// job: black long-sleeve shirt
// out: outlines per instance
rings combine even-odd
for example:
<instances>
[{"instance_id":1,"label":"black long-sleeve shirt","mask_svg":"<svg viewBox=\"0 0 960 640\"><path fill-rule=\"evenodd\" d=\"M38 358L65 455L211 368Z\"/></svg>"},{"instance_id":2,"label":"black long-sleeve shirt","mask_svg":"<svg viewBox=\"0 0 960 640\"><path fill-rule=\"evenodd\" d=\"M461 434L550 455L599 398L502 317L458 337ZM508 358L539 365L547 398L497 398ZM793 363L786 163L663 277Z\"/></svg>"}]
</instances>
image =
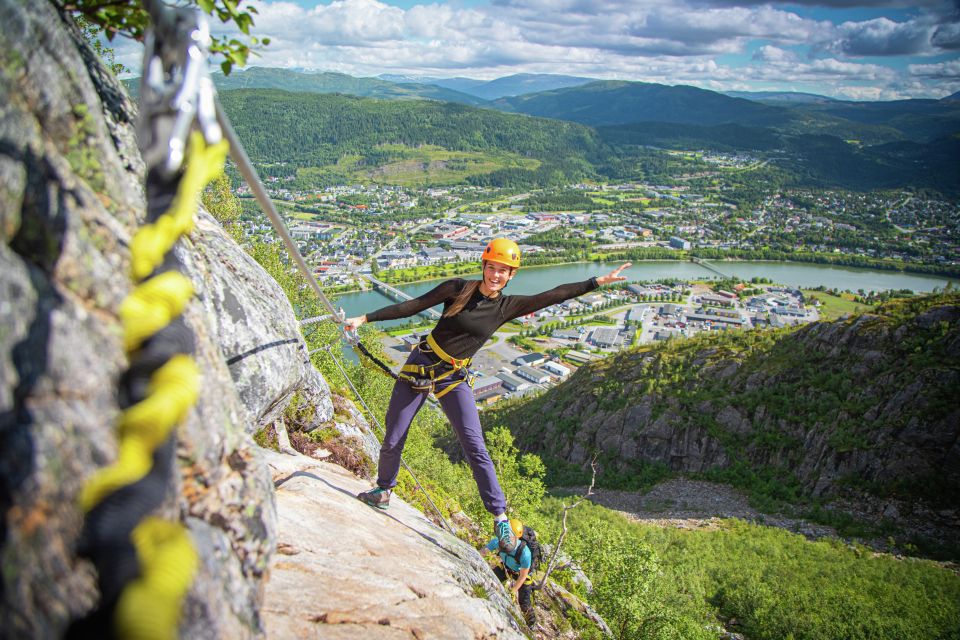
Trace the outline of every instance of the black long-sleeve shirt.
<instances>
[{"instance_id":1,"label":"black long-sleeve shirt","mask_svg":"<svg viewBox=\"0 0 960 640\"><path fill-rule=\"evenodd\" d=\"M445 353L459 359L472 357L500 326L511 320L549 306L584 294L598 287L596 277L582 282L565 284L535 295L499 295L493 298L485 297L478 289L459 313L454 316L441 318L431 333ZM372 322L408 317L443 302L444 311L450 306L468 281L461 279L451 279L442 283L430 291L416 298L382 308L366 315L367 321Z\"/></svg>"}]
</instances>

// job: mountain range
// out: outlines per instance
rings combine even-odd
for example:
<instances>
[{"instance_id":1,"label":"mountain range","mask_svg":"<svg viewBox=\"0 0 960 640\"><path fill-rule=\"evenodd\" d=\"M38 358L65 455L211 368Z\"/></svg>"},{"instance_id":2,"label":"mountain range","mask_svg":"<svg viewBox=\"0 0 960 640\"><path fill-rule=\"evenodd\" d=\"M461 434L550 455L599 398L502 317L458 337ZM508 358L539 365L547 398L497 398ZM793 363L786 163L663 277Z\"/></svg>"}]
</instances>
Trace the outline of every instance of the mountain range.
<instances>
[{"instance_id":1,"label":"mountain range","mask_svg":"<svg viewBox=\"0 0 960 640\"><path fill-rule=\"evenodd\" d=\"M453 151L505 151L546 161L538 176L511 168L512 184L541 184L548 174L552 181L625 176L637 155L649 154L649 148L730 151L768 154L773 165L786 169L797 184L858 189L924 187L950 194L960 192L960 94L938 100L922 99L875 102L853 102L794 92L716 92L691 86L619 81L600 81L579 77L542 74L521 74L488 81L465 78L444 79L401 76L358 78L338 73L307 73L284 69L254 67L213 77L226 106L238 103L226 97L235 90L259 91L280 89L290 94L270 93L271 98L307 114L298 120L339 130L326 148L328 160L347 149L362 156L364 165L376 165L383 159L382 144L407 139ZM281 132L252 122L258 118L287 119L273 106L248 94L240 101L263 109L230 117L242 119L265 140L250 139L249 145L273 149L271 156L315 156L316 152L298 148L317 136L317 130L303 131L287 155L277 137ZM541 119L585 125L596 132L579 132L571 139L569 127L559 134L559 141L590 140L585 149L543 144L542 136L552 127ZM333 93L376 100L343 103L292 97ZM379 130L390 102L405 102L404 117ZM409 136L400 131L427 119L431 127ZM559 158L577 159L565 171L553 172ZM471 113L439 106L445 103L476 109ZM315 111L336 108L333 120ZM506 166L495 161L487 171L496 172ZM533 127L532 137L517 133L526 126ZM494 134L498 127L510 132L508 139ZM125 84L135 93L135 80ZM362 130L361 139L351 135Z\"/></svg>"}]
</instances>

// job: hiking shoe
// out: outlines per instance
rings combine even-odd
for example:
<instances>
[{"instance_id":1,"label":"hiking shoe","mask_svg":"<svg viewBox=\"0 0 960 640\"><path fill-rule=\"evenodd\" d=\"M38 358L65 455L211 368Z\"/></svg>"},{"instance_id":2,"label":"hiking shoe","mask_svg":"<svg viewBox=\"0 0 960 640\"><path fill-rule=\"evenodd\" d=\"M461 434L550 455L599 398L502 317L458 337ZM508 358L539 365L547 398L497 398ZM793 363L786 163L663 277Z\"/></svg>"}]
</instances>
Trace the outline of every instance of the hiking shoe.
<instances>
[{"instance_id":1,"label":"hiking shoe","mask_svg":"<svg viewBox=\"0 0 960 640\"><path fill-rule=\"evenodd\" d=\"M378 487L372 489L358 494L357 498L363 502L371 506L379 509L386 510L389 506L391 490Z\"/></svg>"},{"instance_id":2,"label":"hiking shoe","mask_svg":"<svg viewBox=\"0 0 960 640\"><path fill-rule=\"evenodd\" d=\"M498 539L499 547L505 551L510 552L515 548L516 540L508 520L504 520L494 523L494 533Z\"/></svg>"}]
</instances>

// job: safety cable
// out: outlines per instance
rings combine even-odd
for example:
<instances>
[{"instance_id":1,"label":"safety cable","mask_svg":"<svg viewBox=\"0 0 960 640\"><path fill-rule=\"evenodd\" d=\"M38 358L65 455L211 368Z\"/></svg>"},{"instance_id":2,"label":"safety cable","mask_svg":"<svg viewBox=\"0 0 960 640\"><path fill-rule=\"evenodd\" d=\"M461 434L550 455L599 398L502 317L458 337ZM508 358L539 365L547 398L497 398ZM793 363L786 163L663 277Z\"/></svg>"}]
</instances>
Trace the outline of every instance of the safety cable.
<instances>
[{"instance_id":1,"label":"safety cable","mask_svg":"<svg viewBox=\"0 0 960 640\"><path fill-rule=\"evenodd\" d=\"M324 315L311 317L303 319L299 321L301 327L308 326L308 325L326 321L332 319L336 321L337 317L330 314L326 314Z\"/></svg>"},{"instance_id":2,"label":"safety cable","mask_svg":"<svg viewBox=\"0 0 960 640\"><path fill-rule=\"evenodd\" d=\"M336 357L333 353L330 345L326 345L325 349L343 376L347 383L362 405L383 437L385 437L385 431L379 422L376 416L367 405L358 391L353 384L349 376ZM424 488L417 478L413 471L401 457L400 462L404 469L409 473L413 480L448 531L455 534L454 530L431 499L428 492Z\"/></svg>"},{"instance_id":3,"label":"safety cable","mask_svg":"<svg viewBox=\"0 0 960 640\"><path fill-rule=\"evenodd\" d=\"M331 317L338 325L346 341L360 350L395 378L398 376L370 353L359 341L357 334L349 332L345 329L343 314L335 308L325 295L289 233L284 222L269 197L241 142L235 132L219 101L215 101L217 120L225 138L230 144L230 154L241 174L270 220L275 231L279 235L292 259L323 305L328 310ZM384 433L372 411L371 411L339 362L332 354L328 345L326 349L346 380L352 391L372 418L382 434ZM401 463L410 474L440 519L449 531L453 530L415 476L413 472L401 457ZM301 321L301 326L327 319L328 317L321 316Z\"/></svg>"},{"instance_id":4,"label":"safety cable","mask_svg":"<svg viewBox=\"0 0 960 640\"><path fill-rule=\"evenodd\" d=\"M352 344L357 338L347 332L343 323L342 313L337 310L327 298L313 274L310 270L289 233L284 222L266 192L265 188L218 100L215 104L217 120L230 147L231 157L269 219L275 231L282 241L295 264L323 305L336 321L346 340Z\"/></svg>"}]
</instances>

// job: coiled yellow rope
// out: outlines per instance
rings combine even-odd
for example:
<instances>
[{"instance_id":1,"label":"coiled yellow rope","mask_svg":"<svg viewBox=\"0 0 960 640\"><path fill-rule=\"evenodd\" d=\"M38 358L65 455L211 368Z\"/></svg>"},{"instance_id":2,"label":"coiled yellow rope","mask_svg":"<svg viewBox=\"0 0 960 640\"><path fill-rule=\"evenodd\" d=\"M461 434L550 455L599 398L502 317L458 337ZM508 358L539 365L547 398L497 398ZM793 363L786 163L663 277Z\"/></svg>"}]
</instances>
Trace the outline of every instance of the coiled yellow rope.
<instances>
[{"instance_id":1,"label":"coiled yellow rope","mask_svg":"<svg viewBox=\"0 0 960 640\"><path fill-rule=\"evenodd\" d=\"M226 141L208 146L201 133L194 132L191 136L187 167L177 186L177 192L170 209L137 232L131 244L132 274L138 285L123 302L120 311L126 350L133 356L144 343L181 314L195 291L187 276L172 270L151 277L180 237L192 230L198 197L204 186L222 170L228 148ZM155 639L176 637L181 606L198 564L198 557L183 525L150 517L142 520L130 533L140 567L139 577L124 586L113 612L114 631L122 638ZM92 475L81 491L81 507L88 513L112 494L143 479L152 469L154 453L196 402L199 394L199 369L192 356L178 353L154 371L150 378L146 397L123 412L118 421L119 453L116 462Z\"/></svg>"}]
</instances>

